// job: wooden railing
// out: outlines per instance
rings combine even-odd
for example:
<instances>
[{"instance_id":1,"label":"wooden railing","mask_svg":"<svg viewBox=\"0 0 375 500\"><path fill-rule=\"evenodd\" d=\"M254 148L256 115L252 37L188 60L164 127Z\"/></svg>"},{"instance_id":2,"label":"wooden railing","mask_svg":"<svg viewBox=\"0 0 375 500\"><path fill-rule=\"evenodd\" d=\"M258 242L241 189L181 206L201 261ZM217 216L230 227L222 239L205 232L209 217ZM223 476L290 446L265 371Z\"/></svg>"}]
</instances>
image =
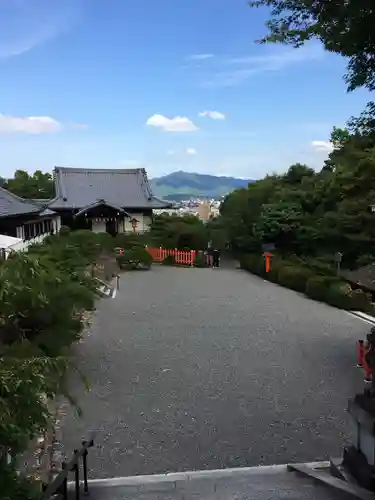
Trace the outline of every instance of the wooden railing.
<instances>
[{"instance_id":1,"label":"wooden railing","mask_svg":"<svg viewBox=\"0 0 375 500\"><path fill-rule=\"evenodd\" d=\"M79 461L82 457L83 481L83 492L86 496L88 493L88 478L87 461L88 449L94 445L93 438L87 441L83 441L80 449L74 450L73 457L69 462L63 462L61 471L50 484L45 485L41 500L49 500L56 495L60 495L63 500L68 500L68 477L70 472L74 472L75 500L79 500L81 491L80 486L80 466Z\"/></svg>"},{"instance_id":2,"label":"wooden railing","mask_svg":"<svg viewBox=\"0 0 375 500\"><path fill-rule=\"evenodd\" d=\"M169 256L174 256L176 263L184 265L194 265L194 262L197 252L193 250L189 251L183 251L176 249L165 249L161 247L159 248L151 248L147 247L147 250L150 254L155 262L161 262Z\"/></svg>"}]
</instances>

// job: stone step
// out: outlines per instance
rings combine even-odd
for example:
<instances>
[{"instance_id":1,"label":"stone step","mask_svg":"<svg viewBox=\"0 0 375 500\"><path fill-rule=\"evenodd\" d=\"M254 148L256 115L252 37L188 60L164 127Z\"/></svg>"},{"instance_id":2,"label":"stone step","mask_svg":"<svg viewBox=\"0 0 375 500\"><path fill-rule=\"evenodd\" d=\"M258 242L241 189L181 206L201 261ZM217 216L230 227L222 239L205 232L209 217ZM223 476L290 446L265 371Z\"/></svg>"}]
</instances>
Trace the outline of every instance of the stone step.
<instances>
[{"instance_id":1,"label":"stone step","mask_svg":"<svg viewBox=\"0 0 375 500\"><path fill-rule=\"evenodd\" d=\"M289 470L287 465L275 465L230 469L199 471L145 476L123 477L116 477L105 479L96 479L89 481L89 492L91 500L255 500L348 500L355 498L363 498L326 483ZM73 483L69 483L69 490L73 496ZM317 463L306 465L315 468Z\"/></svg>"}]
</instances>

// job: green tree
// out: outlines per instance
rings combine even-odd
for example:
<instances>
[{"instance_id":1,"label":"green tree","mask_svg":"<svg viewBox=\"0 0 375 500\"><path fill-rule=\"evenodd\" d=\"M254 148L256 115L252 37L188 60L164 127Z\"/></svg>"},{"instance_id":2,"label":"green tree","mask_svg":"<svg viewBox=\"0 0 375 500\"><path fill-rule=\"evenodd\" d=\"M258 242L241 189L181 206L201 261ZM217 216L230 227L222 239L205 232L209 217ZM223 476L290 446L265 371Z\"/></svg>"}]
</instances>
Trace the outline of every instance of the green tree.
<instances>
[{"instance_id":1,"label":"green tree","mask_svg":"<svg viewBox=\"0 0 375 500\"><path fill-rule=\"evenodd\" d=\"M12 178L4 180L3 187L23 198L30 199L51 199L54 195L54 184L52 176L50 173L44 173L39 170L36 171L31 175L22 170L17 170Z\"/></svg>"},{"instance_id":2,"label":"green tree","mask_svg":"<svg viewBox=\"0 0 375 500\"><path fill-rule=\"evenodd\" d=\"M170 249L178 248L182 250L187 249L198 250L206 248L208 243L208 233L207 226L197 217L189 215L185 216L162 214L154 217L150 229L150 235L155 245Z\"/></svg>"},{"instance_id":3,"label":"green tree","mask_svg":"<svg viewBox=\"0 0 375 500\"><path fill-rule=\"evenodd\" d=\"M326 50L339 54L349 59L348 70L345 79L348 85L348 91L364 86L371 90L375 90L375 34L373 28L375 24L375 10L371 1L366 0L253 0L249 2L251 7L261 7L265 6L271 8L270 17L266 24L269 33L260 41L264 43L269 42L288 44L299 47L309 40L315 38L322 42Z\"/></svg>"},{"instance_id":4,"label":"green tree","mask_svg":"<svg viewBox=\"0 0 375 500\"><path fill-rule=\"evenodd\" d=\"M370 106L357 118L351 118L345 129L334 128L331 137L333 149L321 172L316 172L304 165L292 165L284 175L270 176L249 185L248 189L235 191L229 195L222 206L220 220L216 223L223 226L233 247L240 252L261 252L262 244L273 242L276 246L276 250L284 254L295 254L303 258L316 259L332 263L334 254L340 252L344 254L341 266L352 268L369 259L375 254L375 217L369 206L375 204L375 140L373 110Z\"/></svg>"},{"instance_id":5,"label":"green tree","mask_svg":"<svg viewBox=\"0 0 375 500\"><path fill-rule=\"evenodd\" d=\"M315 175L315 171L311 168L303 164L298 163L289 167L287 172L284 177L285 181L291 184L298 184L302 182L303 178L308 177L312 177Z\"/></svg>"}]
</instances>

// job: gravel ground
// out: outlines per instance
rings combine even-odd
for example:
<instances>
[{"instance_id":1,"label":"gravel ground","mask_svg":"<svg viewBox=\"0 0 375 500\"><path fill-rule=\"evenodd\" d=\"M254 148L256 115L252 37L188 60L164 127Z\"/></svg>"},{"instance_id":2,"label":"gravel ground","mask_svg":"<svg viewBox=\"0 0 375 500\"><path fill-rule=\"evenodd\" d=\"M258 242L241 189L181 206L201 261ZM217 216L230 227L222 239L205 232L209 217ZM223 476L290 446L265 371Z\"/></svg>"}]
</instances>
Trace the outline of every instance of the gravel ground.
<instances>
[{"instance_id":1,"label":"gravel ground","mask_svg":"<svg viewBox=\"0 0 375 500\"><path fill-rule=\"evenodd\" d=\"M177 471L320 460L339 455L348 436L347 401L361 386L361 374L355 369L355 341L367 332L370 326L344 312L308 299L294 292L264 281L243 271L232 269L186 269L154 266L151 271L124 274L116 300L101 299L90 331L77 349L78 362L92 387L88 394L76 391L85 414L81 420L67 414L62 426L65 449L68 453L90 429L96 432L95 448L89 453L90 477L96 478Z\"/></svg>"}]
</instances>

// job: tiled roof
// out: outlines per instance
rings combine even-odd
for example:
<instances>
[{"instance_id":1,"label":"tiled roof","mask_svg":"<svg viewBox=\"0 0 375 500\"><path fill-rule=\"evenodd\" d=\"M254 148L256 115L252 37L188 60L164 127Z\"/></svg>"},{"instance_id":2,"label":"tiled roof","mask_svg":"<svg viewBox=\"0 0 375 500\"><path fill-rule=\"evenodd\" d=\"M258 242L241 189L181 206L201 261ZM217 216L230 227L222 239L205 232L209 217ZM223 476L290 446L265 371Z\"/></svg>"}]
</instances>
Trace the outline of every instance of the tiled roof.
<instances>
[{"instance_id":1,"label":"tiled roof","mask_svg":"<svg viewBox=\"0 0 375 500\"><path fill-rule=\"evenodd\" d=\"M154 196L148 181L146 172L144 168L130 169L90 169L55 167L54 174L55 181L56 197L48 206L52 209L80 209L93 203L100 199L104 199L109 203L126 209L167 208L170 204L159 199Z\"/></svg>"},{"instance_id":2,"label":"tiled roof","mask_svg":"<svg viewBox=\"0 0 375 500\"><path fill-rule=\"evenodd\" d=\"M0 187L0 217L4 217L20 215L27 214L38 214L41 210L41 206L36 204L31 201L25 200L5 189Z\"/></svg>"},{"instance_id":3,"label":"tiled roof","mask_svg":"<svg viewBox=\"0 0 375 500\"><path fill-rule=\"evenodd\" d=\"M129 216L120 206L110 203L103 199L100 199L95 202L79 210L80 211L75 214L75 216L79 216L85 212L97 207L102 206L106 206L111 208L121 213Z\"/></svg>"},{"instance_id":4,"label":"tiled roof","mask_svg":"<svg viewBox=\"0 0 375 500\"><path fill-rule=\"evenodd\" d=\"M53 200L51 199L32 199L28 201L32 201L30 202L34 203L43 207L47 206Z\"/></svg>"}]
</instances>

